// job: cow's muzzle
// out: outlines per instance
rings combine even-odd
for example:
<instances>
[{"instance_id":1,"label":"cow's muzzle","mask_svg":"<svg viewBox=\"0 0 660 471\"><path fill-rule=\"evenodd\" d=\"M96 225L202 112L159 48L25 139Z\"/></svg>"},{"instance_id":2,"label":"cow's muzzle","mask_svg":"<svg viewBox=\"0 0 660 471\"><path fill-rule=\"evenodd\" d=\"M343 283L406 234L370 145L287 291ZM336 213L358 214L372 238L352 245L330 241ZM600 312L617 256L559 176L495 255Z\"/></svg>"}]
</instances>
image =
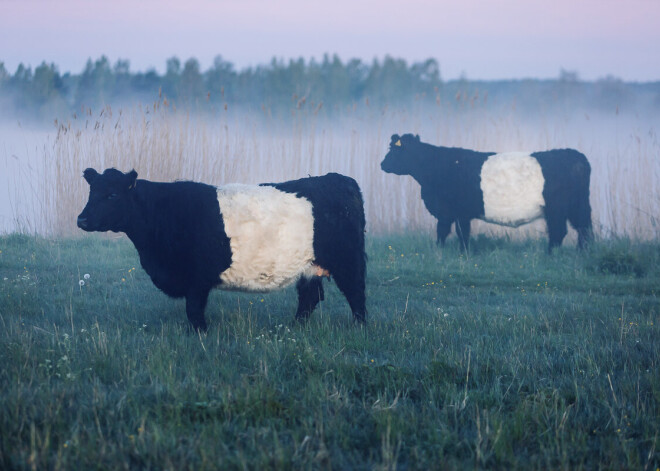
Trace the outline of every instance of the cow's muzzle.
<instances>
[{"instance_id":1,"label":"cow's muzzle","mask_svg":"<svg viewBox=\"0 0 660 471\"><path fill-rule=\"evenodd\" d=\"M82 217L80 215L77 219L77 226L82 229L85 230L88 228L88 222L86 217Z\"/></svg>"}]
</instances>

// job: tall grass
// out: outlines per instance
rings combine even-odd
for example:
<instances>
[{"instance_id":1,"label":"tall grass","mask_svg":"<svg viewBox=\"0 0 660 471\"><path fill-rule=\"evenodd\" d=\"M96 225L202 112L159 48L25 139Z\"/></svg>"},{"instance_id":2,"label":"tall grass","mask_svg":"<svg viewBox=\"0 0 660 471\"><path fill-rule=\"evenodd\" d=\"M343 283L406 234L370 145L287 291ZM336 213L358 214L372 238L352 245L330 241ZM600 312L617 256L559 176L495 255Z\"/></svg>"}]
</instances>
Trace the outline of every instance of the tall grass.
<instances>
[{"instance_id":1,"label":"tall grass","mask_svg":"<svg viewBox=\"0 0 660 471\"><path fill-rule=\"evenodd\" d=\"M334 171L355 177L364 192L369 232L378 234L420 230L433 233L435 221L423 207L418 184L409 177L399 177L381 172L379 165L387 150L391 133L417 132L424 141L439 145L455 146L487 151L522 150L532 151L568 147L576 148L586 154L592 165L591 200L596 234L602 237L621 236L644 240L657 238L660 231L657 218L660 213L660 144L657 133L659 119L615 111L594 113L577 110L561 115L524 116L511 106L472 101L464 106L413 107L408 109L375 109L363 104L348 108L331 119L317 115L316 110L295 109L286 117L273 117L266 111L249 113L236 110L221 111L212 115L192 115L160 101L151 106L118 111L108 107L96 113L91 111L59 125L53 143L43 149L44 166L38 213L22 219L46 221L27 225L55 235L76 235L75 217L85 204L88 187L81 177L82 169L114 167L124 170L135 168L141 177L156 180L190 179L211 183L279 181ZM544 221L537 222L519 229L509 229L474 221L473 232L514 238L546 236ZM568 239L576 239L572 230Z\"/></svg>"}]
</instances>

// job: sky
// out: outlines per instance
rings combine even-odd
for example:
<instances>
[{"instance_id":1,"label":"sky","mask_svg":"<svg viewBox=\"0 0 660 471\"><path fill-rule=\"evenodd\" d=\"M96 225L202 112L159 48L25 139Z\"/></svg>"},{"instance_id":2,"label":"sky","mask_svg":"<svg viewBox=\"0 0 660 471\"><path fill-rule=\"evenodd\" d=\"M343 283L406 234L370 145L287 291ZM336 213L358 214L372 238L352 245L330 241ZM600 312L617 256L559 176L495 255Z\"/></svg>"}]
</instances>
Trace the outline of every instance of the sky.
<instances>
[{"instance_id":1,"label":"sky","mask_svg":"<svg viewBox=\"0 0 660 471\"><path fill-rule=\"evenodd\" d=\"M192 56L198 60L203 70L209 69L217 55L241 68L268 64L273 57L286 60L301 58L322 60L324 54L336 54L344 61L357 58L370 63L387 55L413 63L432 58L438 60L442 80L462 78L484 80L558 77L561 70L576 72L581 80L596 80L610 76L629 81L660 81L660 0L461 0L457 1L405 0L0 0L0 60L12 75L20 62L34 68L44 61L57 65L60 72L81 73L89 57L94 60L104 55L114 64L118 59L129 59L132 72L155 69L162 74L167 59L175 55L183 62Z\"/></svg>"}]
</instances>

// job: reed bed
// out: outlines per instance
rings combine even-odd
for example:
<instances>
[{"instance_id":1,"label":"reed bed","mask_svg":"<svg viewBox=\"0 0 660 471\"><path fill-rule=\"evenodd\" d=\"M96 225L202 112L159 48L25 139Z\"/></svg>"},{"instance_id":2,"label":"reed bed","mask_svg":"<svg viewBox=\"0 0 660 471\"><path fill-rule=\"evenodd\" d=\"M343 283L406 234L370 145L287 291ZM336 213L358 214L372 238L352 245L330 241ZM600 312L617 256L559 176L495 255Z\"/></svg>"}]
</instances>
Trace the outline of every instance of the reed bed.
<instances>
[{"instance_id":1,"label":"reed bed","mask_svg":"<svg viewBox=\"0 0 660 471\"><path fill-rule=\"evenodd\" d=\"M254 183L292 179L335 171L357 179L363 191L369 232L375 234L424 231L434 235L435 219L425 210L419 194L419 186L412 178L389 175L380 170L380 163L387 151L391 133L418 133L425 142L487 151L522 150L534 151L572 146L586 154L592 165L591 200L595 232L601 238L620 237L648 240L657 238L659 231L657 218L660 213L660 148L657 133L657 120L619 112L590 114L580 111L558 116L524 116L513 107L484 104L463 108L413 106L409 109L376 109L365 104L336 113L334 118L320 116L314 111L294 110L288 115L275 117L267 111L250 113L230 110L211 115L191 114L159 102L151 106L118 111L108 107L97 113L88 110L85 116L57 123L57 132L51 144L43 147L43 170L39 172L42 185L34 194L39 201L21 218L29 223L24 226L52 236L76 236L75 218L86 202L88 188L81 176L83 169L115 167L125 171L135 167L141 178L164 181L188 179L215 184L234 182ZM510 237L514 239L545 237L545 225L542 220L515 230L474 221L473 233ZM569 240L575 240L575 234L570 229Z\"/></svg>"}]
</instances>

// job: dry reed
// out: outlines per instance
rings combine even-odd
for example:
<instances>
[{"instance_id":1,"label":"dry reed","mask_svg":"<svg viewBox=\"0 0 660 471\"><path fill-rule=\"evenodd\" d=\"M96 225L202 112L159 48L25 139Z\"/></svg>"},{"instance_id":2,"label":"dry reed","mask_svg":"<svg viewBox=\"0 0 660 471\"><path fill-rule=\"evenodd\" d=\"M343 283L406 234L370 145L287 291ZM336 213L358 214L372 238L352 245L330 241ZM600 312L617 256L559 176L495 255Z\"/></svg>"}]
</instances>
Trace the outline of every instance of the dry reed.
<instances>
[{"instance_id":1,"label":"dry reed","mask_svg":"<svg viewBox=\"0 0 660 471\"><path fill-rule=\"evenodd\" d=\"M434 234L435 221L425 209L420 198L418 184L409 177L398 177L381 172L379 164L386 153L391 133L418 132L424 141L440 145L455 146L487 151L522 150L533 151L564 147L576 148L586 154L592 165L591 198L595 231L600 237L621 236L647 240L658 237L657 217L660 213L660 146L653 122L617 114L595 116L528 118L502 108L489 107L465 110L437 108L422 108L414 110L377 110L355 107L344 112L343 117L332 120L296 110L288 119L273 118L267 113L256 115L224 112L212 117L194 116L158 103L152 106L118 113L107 107L94 118L90 114L59 126L55 143L44 148L44 167L38 215L42 223L30 225L49 235L70 236L80 234L75 225L75 218L86 202L88 187L81 177L82 169L115 167L125 171L135 167L141 178L163 181L189 179L215 184L234 182L254 183L292 179L334 171L355 177L363 190L369 231L374 234L422 230ZM473 224L473 234L484 233L516 238L545 236L544 222L540 221L514 230L479 222Z\"/></svg>"}]
</instances>

